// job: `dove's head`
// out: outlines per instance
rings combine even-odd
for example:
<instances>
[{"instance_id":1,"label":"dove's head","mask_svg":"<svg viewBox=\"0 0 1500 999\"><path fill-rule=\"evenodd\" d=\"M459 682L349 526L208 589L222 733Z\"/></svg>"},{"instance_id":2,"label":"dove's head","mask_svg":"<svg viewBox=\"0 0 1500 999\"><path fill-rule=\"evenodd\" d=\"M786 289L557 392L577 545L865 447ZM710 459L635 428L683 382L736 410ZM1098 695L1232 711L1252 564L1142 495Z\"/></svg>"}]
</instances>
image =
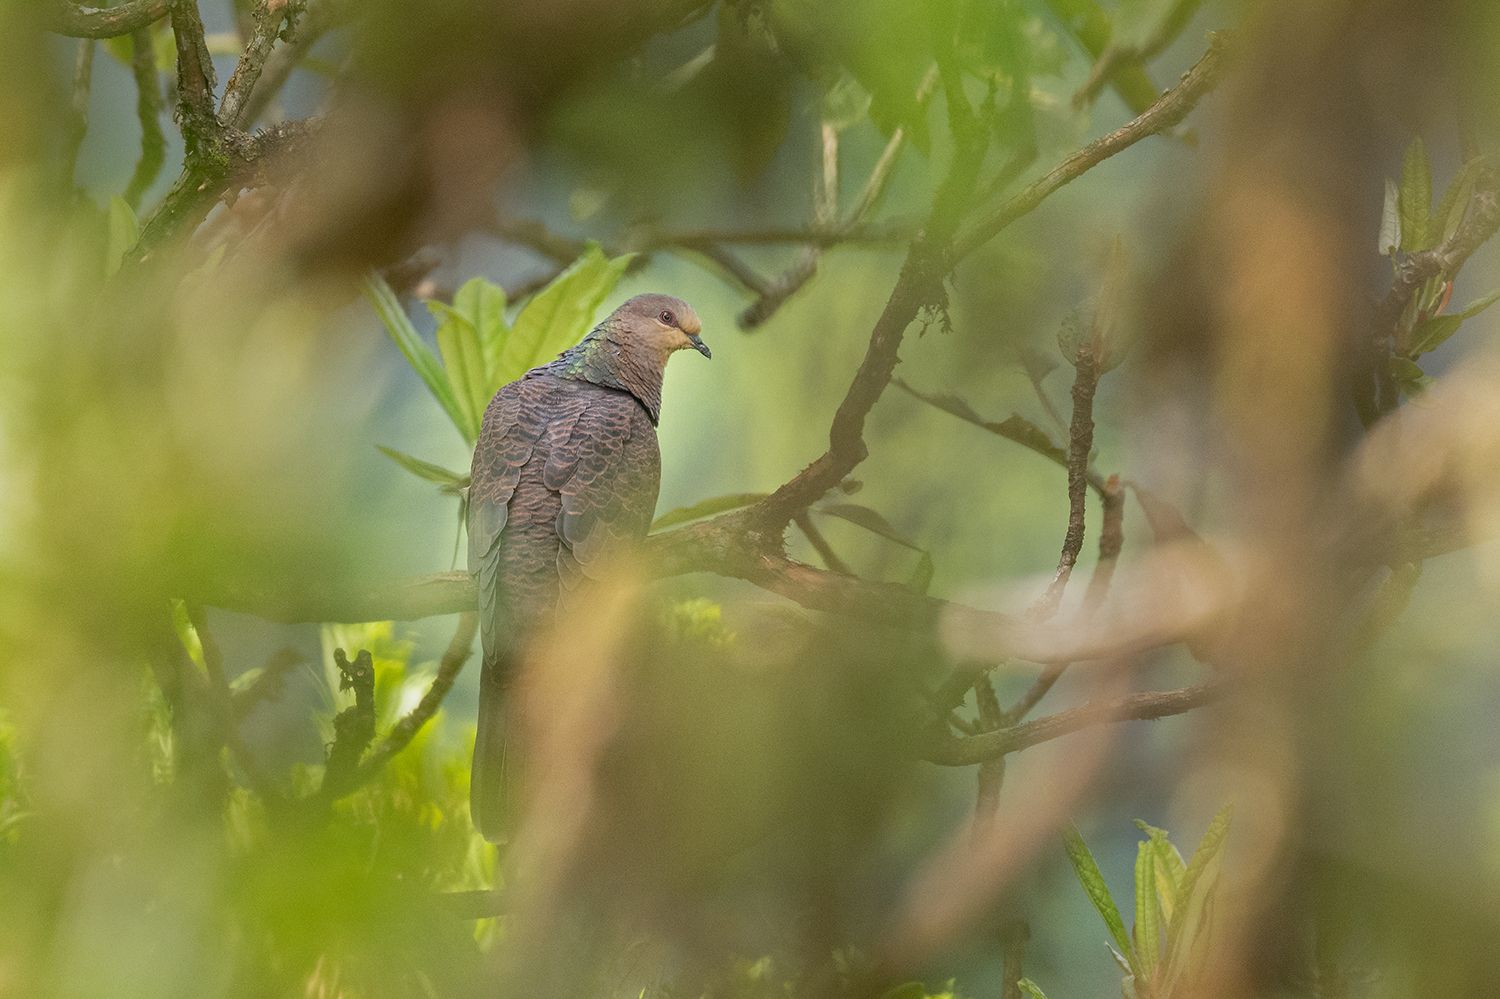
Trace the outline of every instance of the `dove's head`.
<instances>
[{"instance_id":1,"label":"dove's head","mask_svg":"<svg viewBox=\"0 0 1500 999\"><path fill-rule=\"evenodd\" d=\"M701 324L698 316L691 306L679 298L662 294L649 293L635 296L624 303L609 317L608 324L613 327L615 337L629 341L630 347L647 346L664 358L674 351L689 348L711 358L710 348L700 338Z\"/></svg>"}]
</instances>

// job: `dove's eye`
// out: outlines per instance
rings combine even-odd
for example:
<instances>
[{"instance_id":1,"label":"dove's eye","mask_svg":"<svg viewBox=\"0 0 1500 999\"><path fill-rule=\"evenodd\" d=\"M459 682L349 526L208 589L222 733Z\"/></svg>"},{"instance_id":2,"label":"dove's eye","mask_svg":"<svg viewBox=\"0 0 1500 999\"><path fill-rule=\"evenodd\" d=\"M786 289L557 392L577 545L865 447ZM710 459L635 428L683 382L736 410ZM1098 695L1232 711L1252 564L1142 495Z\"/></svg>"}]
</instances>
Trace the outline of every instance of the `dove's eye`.
<instances>
[{"instance_id":1,"label":"dove's eye","mask_svg":"<svg viewBox=\"0 0 1500 999\"><path fill-rule=\"evenodd\" d=\"M671 311L663 310L658 317L663 324L670 326L676 326L676 320L674 315Z\"/></svg>"}]
</instances>

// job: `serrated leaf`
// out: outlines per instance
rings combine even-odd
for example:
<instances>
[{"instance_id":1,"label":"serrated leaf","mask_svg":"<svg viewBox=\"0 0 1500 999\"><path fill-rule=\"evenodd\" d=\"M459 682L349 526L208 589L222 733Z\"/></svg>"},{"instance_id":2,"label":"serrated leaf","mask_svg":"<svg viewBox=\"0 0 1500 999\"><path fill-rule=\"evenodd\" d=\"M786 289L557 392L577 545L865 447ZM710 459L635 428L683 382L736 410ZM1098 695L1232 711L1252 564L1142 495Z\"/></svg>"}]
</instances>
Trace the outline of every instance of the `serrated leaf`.
<instances>
[{"instance_id":1,"label":"serrated leaf","mask_svg":"<svg viewBox=\"0 0 1500 999\"><path fill-rule=\"evenodd\" d=\"M605 297L615 288L634 255L628 254L608 259L596 244L591 244L584 254L531 299L519 314L500 351L493 376L502 385L519 377L533 367L550 360L579 341L589 330L593 315Z\"/></svg>"},{"instance_id":2,"label":"serrated leaf","mask_svg":"<svg viewBox=\"0 0 1500 999\"><path fill-rule=\"evenodd\" d=\"M1168 985L1180 971L1191 953L1197 940L1196 932L1205 900L1211 897L1217 878L1216 861L1227 836L1232 816L1232 807L1226 804L1214 817L1188 864L1179 891L1179 904L1168 927L1166 944Z\"/></svg>"},{"instance_id":3,"label":"serrated leaf","mask_svg":"<svg viewBox=\"0 0 1500 999\"><path fill-rule=\"evenodd\" d=\"M1411 333L1410 353L1418 355L1431 351L1451 337L1461 326L1464 318L1459 314L1433 316L1418 323ZM1399 378L1401 376L1396 369L1398 362L1403 370L1415 369L1415 377L1420 377L1422 373L1420 367L1403 358L1392 358L1392 374Z\"/></svg>"},{"instance_id":4,"label":"serrated leaf","mask_svg":"<svg viewBox=\"0 0 1500 999\"><path fill-rule=\"evenodd\" d=\"M1430 168L1421 137L1416 137L1405 152L1400 188L1400 208L1402 237L1401 248L1409 252L1415 252L1429 248L1433 241L1430 229L1432 192Z\"/></svg>"},{"instance_id":5,"label":"serrated leaf","mask_svg":"<svg viewBox=\"0 0 1500 999\"><path fill-rule=\"evenodd\" d=\"M1162 920L1168 924L1172 917L1186 866L1180 854L1170 840L1166 831L1150 825L1141 820L1136 820L1137 827L1147 834L1149 843L1155 854L1156 887Z\"/></svg>"},{"instance_id":6,"label":"serrated leaf","mask_svg":"<svg viewBox=\"0 0 1500 999\"><path fill-rule=\"evenodd\" d=\"M1455 234L1464 220L1483 161L1477 157L1465 162L1445 190L1434 217L1435 224L1443 227L1435 242L1445 241Z\"/></svg>"},{"instance_id":7,"label":"serrated leaf","mask_svg":"<svg viewBox=\"0 0 1500 999\"><path fill-rule=\"evenodd\" d=\"M736 493L709 498L688 506L674 509L663 514L655 519L650 527L652 531L665 529L721 513L753 505L766 497L766 493Z\"/></svg>"},{"instance_id":8,"label":"serrated leaf","mask_svg":"<svg viewBox=\"0 0 1500 999\"><path fill-rule=\"evenodd\" d=\"M1102 919L1132 974L1138 973L1134 958L1132 944L1119 911L1111 895L1095 859L1075 826L1070 823L1063 832L1064 846L1077 878Z\"/></svg>"},{"instance_id":9,"label":"serrated leaf","mask_svg":"<svg viewBox=\"0 0 1500 999\"><path fill-rule=\"evenodd\" d=\"M408 362L443 408L456 428L463 434L465 424L464 412L441 364L424 343L407 316L389 285L378 275L371 273L365 278L364 292L382 321L388 333Z\"/></svg>"},{"instance_id":10,"label":"serrated leaf","mask_svg":"<svg viewBox=\"0 0 1500 999\"><path fill-rule=\"evenodd\" d=\"M107 235L108 234L105 268L106 276L111 276L118 270L122 263L124 255L135 245L139 238L139 224L135 212L123 198L117 195L111 198L108 207Z\"/></svg>"},{"instance_id":11,"label":"serrated leaf","mask_svg":"<svg viewBox=\"0 0 1500 999\"><path fill-rule=\"evenodd\" d=\"M1385 182L1385 196L1379 233L1379 251L1383 256L1392 254L1401 247L1402 237L1400 195L1396 182L1388 178Z\"/></svg>"},{"instance_id":12,"label":"serrated leaf","mask_svg":"<svg viewBox=\"0 0 1500 999\"><path fill-rule=\"evenodd\" d=\"M398 450L382 445L376 445L378 450L405 469L418 477L444 487L444 491L456 493L468 487L470 480L469 474L453 471Z\"/></svg>"},{"instance_id":13,"label":"serrated leaf","mask_svg":"<svg viewBox=\"0 0 1500 999\"><path fill-rule=\"evenodd\" d=\"M1155 865L1155 853L1149 841L1139 843L1134 873L1135 919L1133 930L1136 957L1146 981L1151 980L1159 963L1161 943Z\"/></svg>"},{"instance_id":14,"label":"serrated leaf","mask_svg":"<svg viewBox=\"0 0 1500 999\"><path fill-rule=\"evenodd\" d=\"M1022 978L1017 983L1017 987L1026 995L1027 999L1046 999L1045 994L1041 988L1028 978Z\"/></svg>"}]
</instances>

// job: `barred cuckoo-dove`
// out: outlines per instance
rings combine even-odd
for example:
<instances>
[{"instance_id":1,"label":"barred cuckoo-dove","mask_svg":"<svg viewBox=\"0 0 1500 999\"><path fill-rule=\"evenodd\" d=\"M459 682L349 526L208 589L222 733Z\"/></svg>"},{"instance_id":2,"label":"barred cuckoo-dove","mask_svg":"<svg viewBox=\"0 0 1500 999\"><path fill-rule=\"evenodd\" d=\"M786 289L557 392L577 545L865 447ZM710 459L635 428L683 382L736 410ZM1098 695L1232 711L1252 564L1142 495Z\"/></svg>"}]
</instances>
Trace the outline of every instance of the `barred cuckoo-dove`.
<instances>
[{"instance_id":1,"label":"barred cuckoo-dove","mask_svg":"<svg viewBox=\"0 0 1500 999\"><path fill-rule=\"evenodd\" d=\"M639 542L648 531L658 493L660 456L656 431L665 366L672 352L689 347L711 356L700 336L700 320L688 303L664 294L643 294L626 301L575 346L499 390L487 407L473 459L467 521L469 570L477 582L483 655L478 723L471 778L471 810L476 827L490 840L503 838L506 794L506 689L514 670L514 657L530 635L617 547Z\"/></svg>"}]
</instances>

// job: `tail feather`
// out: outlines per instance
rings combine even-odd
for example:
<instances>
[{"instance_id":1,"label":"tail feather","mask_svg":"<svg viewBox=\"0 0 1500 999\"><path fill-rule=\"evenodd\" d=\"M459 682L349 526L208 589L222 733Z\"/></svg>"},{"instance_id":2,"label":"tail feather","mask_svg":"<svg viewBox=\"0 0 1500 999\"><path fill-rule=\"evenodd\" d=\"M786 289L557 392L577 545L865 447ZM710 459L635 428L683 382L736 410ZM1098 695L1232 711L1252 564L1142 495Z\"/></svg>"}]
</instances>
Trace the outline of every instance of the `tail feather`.
<instances>
[{"instance_id":1,"label":"tail feather","mask_svg":"<svg viewBox=\"0 0 1500 999\"><path fill-rule=\"evenodd\" d=\"M470 780L470 804L473 823L484 838L492 842L502 842L509 838L514 820L516 755L513 751L514 729L509 723L505 685L499 681L506 672L502 664L486 662L481 677L478 722Z\"/></svg>"}]
</instances>

